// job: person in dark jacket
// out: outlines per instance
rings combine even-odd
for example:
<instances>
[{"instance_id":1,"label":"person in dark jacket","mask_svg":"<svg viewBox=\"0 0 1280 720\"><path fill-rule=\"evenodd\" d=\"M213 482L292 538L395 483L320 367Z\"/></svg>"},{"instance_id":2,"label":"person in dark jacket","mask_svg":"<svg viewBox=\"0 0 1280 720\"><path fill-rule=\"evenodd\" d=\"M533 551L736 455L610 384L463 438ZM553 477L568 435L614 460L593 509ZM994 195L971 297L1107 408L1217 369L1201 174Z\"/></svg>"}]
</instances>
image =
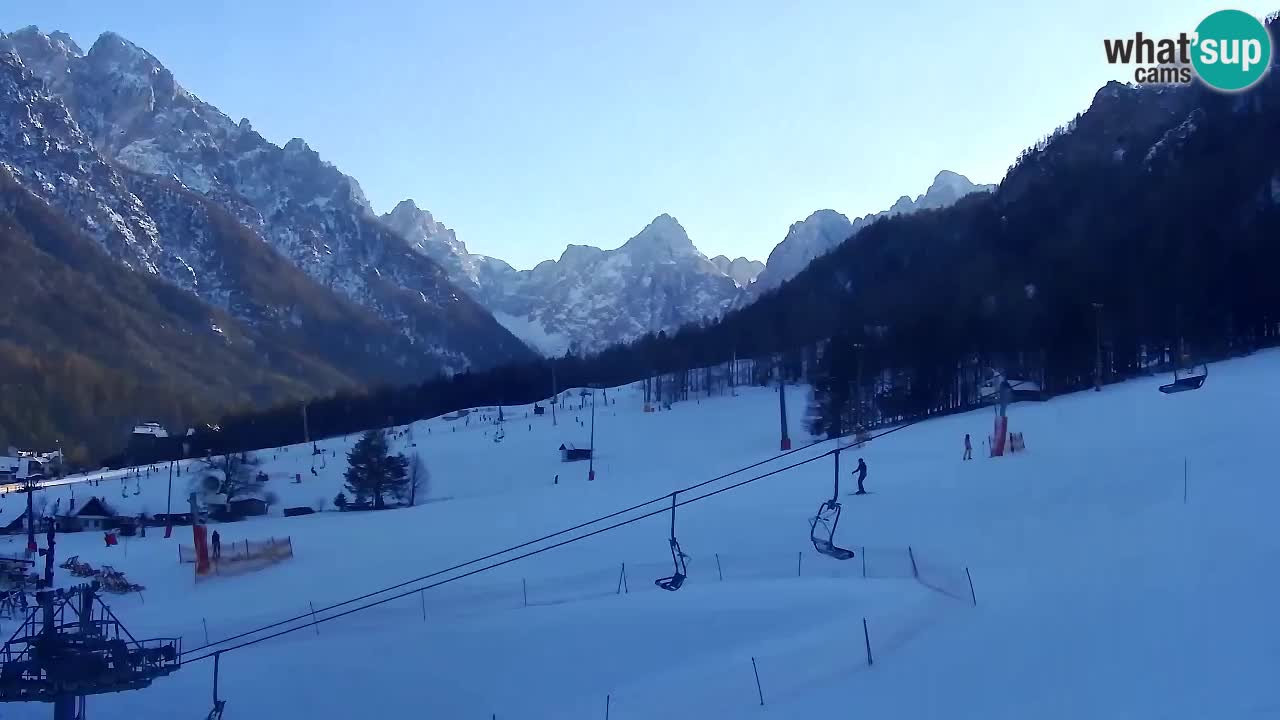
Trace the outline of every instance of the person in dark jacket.
<instances>
[{"instance_id":1,"label":"person in dark jacket","mask_svg":"<svg viewBox=\"0 0 1280 720\"><path fill-rule=\"evenodd\" d=\"M220 535L216 529L212 534L212 541L213 559L217 560L220 559L221 550Z\"/></svg>"},{"instance_id":2,"label":"person in dark jacket","mask_svg":"<svg viewBox=\"0 0 1280 720\"><path fill-rule=\"evenodd\" d=\"M864 482L867 475L867 467L863 459L859 458L857 467L854 472L857 477L858 490L854 494L860 495L863 494L867 494L864 487Z\"/></svg>"},{"instance_id":3,"label":"person in dark jacket","mask_svg":"<svg viewBox=\"0 0 1280 720\"><path fill-rule=\"evenodd\" d=\"M963 460L972 460L972 448L970 436L967 432L964 437L964 455Z\"/></svg>"}]
</instances>

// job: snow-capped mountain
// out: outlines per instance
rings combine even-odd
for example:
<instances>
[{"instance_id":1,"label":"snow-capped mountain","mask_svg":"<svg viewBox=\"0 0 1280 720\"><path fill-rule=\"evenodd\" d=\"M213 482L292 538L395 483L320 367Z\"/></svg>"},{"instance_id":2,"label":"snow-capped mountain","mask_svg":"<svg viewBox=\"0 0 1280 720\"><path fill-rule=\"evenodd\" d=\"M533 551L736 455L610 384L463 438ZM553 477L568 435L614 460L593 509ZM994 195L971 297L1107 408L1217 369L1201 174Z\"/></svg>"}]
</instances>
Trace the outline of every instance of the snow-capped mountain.
<instances>
[{"instance_id":1,"label":"snow-capped mountain","mask_svg":"<svg viewBox=\"0 0 1280 720\"><path fill-rule=\"evenodd\" d=\"M674 219L663 214L622 247L608 251L588 246L569 246L559 258L520 272L501 260L469 252L455 232L409 200L378 218L357 182L324 160L300 138L277 147L255 132L249 120L234 121L181 86L156 57L114 33L104 33L86 53L67 35L28 28L0 37L0 49L15 52L20 66L44 81L25 87L19 78L7 87L6 137L0 140L0 156L24 185L77 220L83 229L129 267L160 277L239 317L257 322L293 322L295 303L265 297L261 280L242 259L228 259L227 252L244 252L244 242L224 240L234 226L260 241L319 288L300 292L327 290L360 307L398 333L419 353L436 358L442 370L455 370L525 357L526 350L512 333L545 354L596 350L643 335L715 317L789 278L876 217L948 205L969 192L985 189L954 173L941 172L927 192L914 200L903 196L890 210L853 221L825 209L794 225L765 264L743 258L706 258Z\"/></svg>"},{"instance_id":2,"label":"snow-capped mountain","mask_svg":"<svg viewBox=\"0 0 1280 720\"><path fill-rule=\"evenodd\" d=\"M227 258L212 246L194 247L181 230L194 204L211 203L317 284L366 310L414 346L413 354L436 359L438 368L449 371L528 357L526 348L449 280L449 275L427 253L417 252L376 218L357 182L323 160L299 138L279 148L255 132L247 119L235 122L182 87L155 57L112 32L103 34L85 54L64 33L43 34L33 27L0 36L0 51L17 54L4 67L5 136L0 139L0 159L15 167L17 179L48 202L62 208L116 257L133 268L159 276L235 313L236 293L244 288L223 286L216 278L244 258ZM44 83L25 80L27 70Z\"/></svg>"},{"instance_id":3,"label":"snow-capped mountain","mask_svg":"<svg viewBox=\"0 0 1280 720\"><path fill-rule=\"evenodd\" d=\"M737 284L700 253L676 219L664 213L618 249L606 251L586 246L568 246L558 261L549 260L482 291L485 305L493 309L500 322L544 351L556 352L562 349L597 350L614 343L718 315L731 305L740 293Z\"/></svg>"},{"instance_id":4,"label":"snow-capped mountain","mask_svg":"<svg viewBox=\"0 0 1280 720\"><path fill-rule=\"evenodd\" d=\"M944 169L936 177L926 192L913 200L908 196L902 196L887 210L850 220L845 216L833 210L819 210L804 220L792 225L783 241L771 252L763 270L752 287L753 293L758 293L774 288L798 274L815 258L825 254L853 235L863 227L880 218L949 206L972 192L992 192L996 185L975 185L964 176Z\"/></svg>"},{"instance_id":5,"label":"snow-capped mountain","mask_svg":"<svg viewBox=\"0 0 1280 720\"><path fill-rule=\"evenodd\" d=\"M684 324L719 315L741 296L740 281L732 277L728 265L722 268L698 251L681 225L671 216L662 214L622 246L611 251L583 245L569 245L558 260L546 260L530 270L518 271L499 259L469 253L456 235L411 201L403 201L382 221L405 236L410 245L449 268L453 278L494 314L499 321L534 348L548 355L561 355L568 351L590 352L652 332L674 329ZM748 260L736 261L739 275L747 282L755 273Z\"/></svg>"}]
</instances>

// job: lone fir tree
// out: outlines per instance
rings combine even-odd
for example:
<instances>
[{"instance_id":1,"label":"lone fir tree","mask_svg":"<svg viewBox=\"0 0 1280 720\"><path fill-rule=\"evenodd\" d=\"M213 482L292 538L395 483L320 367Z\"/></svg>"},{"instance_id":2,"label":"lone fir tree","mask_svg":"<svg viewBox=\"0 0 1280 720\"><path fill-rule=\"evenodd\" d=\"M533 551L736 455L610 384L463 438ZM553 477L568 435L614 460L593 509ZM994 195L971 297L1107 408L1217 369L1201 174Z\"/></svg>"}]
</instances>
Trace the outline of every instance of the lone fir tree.
<instances>
[{"instance_id":1,"label":"lone fir tree","mask_svg":"<svg viewBox=\"0 0 1280 720\"><path fill-rule=\"evenodd\" d=\"M385 434L380 430L371 430L366 432L348 453L348 468L345 472L346 487L355 497L358 505L372 500L374 509L384 509L387 496L403 498L410 489L407 471L408 461L402 454L390 455Z\"/></svg>"}]
</instances>

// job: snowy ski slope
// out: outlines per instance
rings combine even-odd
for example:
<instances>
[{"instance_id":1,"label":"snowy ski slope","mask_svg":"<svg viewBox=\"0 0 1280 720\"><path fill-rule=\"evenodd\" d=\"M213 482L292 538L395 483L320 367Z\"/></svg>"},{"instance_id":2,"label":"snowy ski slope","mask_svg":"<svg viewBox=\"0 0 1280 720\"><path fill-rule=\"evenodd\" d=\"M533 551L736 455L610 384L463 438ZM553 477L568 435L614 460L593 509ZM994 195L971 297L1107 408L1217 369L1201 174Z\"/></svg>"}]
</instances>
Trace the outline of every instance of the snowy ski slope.
<instances>
[{"instance_id":1,"label":"snowy ski slope","mask_svg":"<svg viewBox=\"0 0 1280 720\"><path fill-rule=\"evenodd\" d=\"M1157 393L1158 377L1010 409L1010 430L1026 433L1027 453L996 459L981 458L992 415L981 411L929 421L841 454L845 482L859 455L869 464L868 497L845 497L838 541L861 552L845 564L816 554L809 545L807 520L830 490L831 458L825 458L679 509L676 531L690 559L690 582L677 594L654 589L652 579L671 572L664 513L444 586L390 600L376 607L223 655L221 690L227 718L416 717L478 718L604 718L653 718L864 716L901 718L1260 717L1280 715L1280 641L1274 628L1277 485L1270 472L1278 416L1280 353L1268 352L1216 365L1204 390L1170 397ZM712 485L708 490L823 454L830 442L776 460L777 395L758 387L644 414L634 390L621 388L596 412L597 482L586 483L586 463L559 463L559 442L587 442L589 410L525 419L525 408L507 408L504 442L492 442L492 426L437 419L416 424L397 445L420 452L433 473L427 505L399 511L262 518L219 527L225 540L290 535L297 557L261 572L194 583L175 546L190 539L185 527L167 541L155 531L107 549L95 533L59 536L58 556L114 565L148 588L144 595L107 599L137 637L181 632L187 649L237 633L499 550L761 460L759 469ZM89 699L93 718L202 717L210 705L212 663L204 659L143 691ZM264 453L264 467L283 506L330 500L339 488L349 438L320 441L336 453L314 477L305 447ZM121 486L119 479L47 491L51 499L100 492L126 512L163 512L167 477L158 474ZM789 388L792 432L799 440L804 388ZM13 706L6 717L46 717L47 706ZM964 433L977 439L976 460L960 462ZM0 518L13 518L23 498L0 499ZM868 624L876 664L866 667L862 619ZM911 578L908 545L928 586ZM965 567L973 573L978 606L970 604ZM627 593L617 593L624 562ZM759 669L761 706L751 662Z\"/></svg>"}]
</instances>

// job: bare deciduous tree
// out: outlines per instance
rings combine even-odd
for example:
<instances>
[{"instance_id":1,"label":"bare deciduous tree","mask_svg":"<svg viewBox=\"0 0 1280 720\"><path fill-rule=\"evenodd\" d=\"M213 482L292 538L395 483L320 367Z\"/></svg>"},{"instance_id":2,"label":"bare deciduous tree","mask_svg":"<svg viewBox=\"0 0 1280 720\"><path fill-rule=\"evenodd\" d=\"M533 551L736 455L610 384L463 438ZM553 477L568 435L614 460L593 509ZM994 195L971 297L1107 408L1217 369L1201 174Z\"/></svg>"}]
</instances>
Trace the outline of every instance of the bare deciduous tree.
<instances>
[{"instance_id":1,"label":"bare deciduous tree","mask_svg":"<svg viewBox=\"0 0 1280 720\"><path fill-rule=\"evenodd\" d=\"M409 460L409 504L412 506L416 504L416 498L419 492L425 497L428 491L430 479L430 472L420 454L414 453Z\"/></svg>"}]
</instances>

